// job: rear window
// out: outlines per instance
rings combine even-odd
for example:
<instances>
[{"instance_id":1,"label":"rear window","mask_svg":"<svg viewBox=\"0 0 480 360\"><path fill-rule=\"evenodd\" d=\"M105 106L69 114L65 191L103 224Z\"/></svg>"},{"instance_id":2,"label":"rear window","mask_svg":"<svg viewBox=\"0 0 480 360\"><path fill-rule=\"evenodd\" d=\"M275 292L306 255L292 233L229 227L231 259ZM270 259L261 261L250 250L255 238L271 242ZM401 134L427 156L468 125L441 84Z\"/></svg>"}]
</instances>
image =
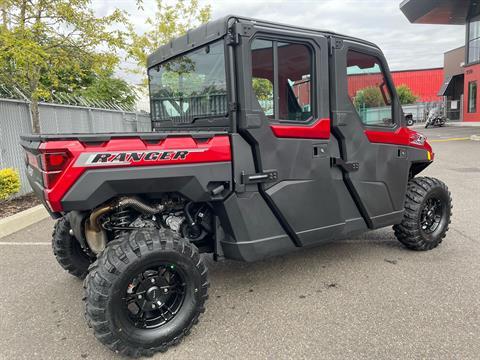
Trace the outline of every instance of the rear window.
<instances>
[{"instance_id":1,"label":"rear window","mask_svg":"<svg viewBox=\"0 0 480 360\"><path fill-rule=\"evenodd\" d=\"M197 120L228 116L228 109L224 49L224 43L220 41L200 48L181 56L172 59L148 70L152 121L157 122L168 122L188 124L195 123Z\"/></svg>"}]
</instances>

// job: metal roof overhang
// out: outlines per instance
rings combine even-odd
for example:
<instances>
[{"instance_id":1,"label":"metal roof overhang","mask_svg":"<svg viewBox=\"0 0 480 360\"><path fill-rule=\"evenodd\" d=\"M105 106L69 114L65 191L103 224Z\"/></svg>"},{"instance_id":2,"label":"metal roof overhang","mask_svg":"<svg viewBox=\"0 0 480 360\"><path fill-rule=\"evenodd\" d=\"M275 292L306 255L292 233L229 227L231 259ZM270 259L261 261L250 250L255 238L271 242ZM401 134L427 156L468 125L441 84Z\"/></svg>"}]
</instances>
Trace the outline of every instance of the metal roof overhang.
<instances>
[{"instance_id":1,"label":"metal roof overhang","mask_svg":"<svg viewBox=\"0 0 480 360\"><path fill-rule=\"evenodd\" d=\"M463 77L465 75L463 74L458 74L460 75L456 75L450 76L445 80L440 89L437 95L438 96L447 96L452 95L452 91L454 86L455 81L454 80L459 77Z\"/></svg>"},{"instance_id":2,"label":"metal roof overhang","mask_svg":"<svg viewBox=\"0 0 480 360\"><path fill-rule=\"evenodd\" d=\"M400 9L411 23L428 24L444 24L461 25L466 23L466 19L473 7L477 7L477 4L470 0L404 0L400 5Z\"/></svg>"}]
</instances>

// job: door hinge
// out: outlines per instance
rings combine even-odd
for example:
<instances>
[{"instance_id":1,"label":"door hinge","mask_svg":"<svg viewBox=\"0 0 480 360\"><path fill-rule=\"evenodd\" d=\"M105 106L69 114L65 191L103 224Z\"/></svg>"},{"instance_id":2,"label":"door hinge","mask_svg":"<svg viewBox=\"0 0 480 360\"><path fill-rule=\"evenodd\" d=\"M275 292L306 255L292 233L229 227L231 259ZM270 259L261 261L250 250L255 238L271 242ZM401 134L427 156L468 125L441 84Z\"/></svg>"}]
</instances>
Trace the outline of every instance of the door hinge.
<instances>
[{"instance_id":1,"label":"door hinge","mask_svg":"<svg viewBox=\"0 0 480 360\"><path fill-rule=\"evenodd\" d=\"M246 37L251 37L254 31L253 27L253 23L249 23L243 22L239 23L237 22L229 28L226 38L226 41L227 45L234 46L239 44L240 42L240 38L241 36Z\"/></svg>"},{"instance_id":2,"label":"door hinge","mask_svg":"<svg viewBox=\"0 0 480 360\"><path fill-rule=\"evenodd\" d=\"M345 162L343 159L339 158L331 158L331 166L337 166L341 168L345 171L348 172L357 171L359 168L359 163L357 162Z\"/></svg>"},{"instance_id":3,"label":"door hinge","mask_svg":"<svg viewBox=\"0 0 480 360\"><path fill-rule=\"evenodd\" d=\"M231 112L235 112L239 111L240 107L238 102L230 102L229 105L229 111Z\"/></svg>"},{"instance_id":4,"label":"door hinge","mask_svg":"<svg viewBox=\"0 0 480 360\"><path fill-rule=\"evenodd\" d=\"M230 28L225 39L227 45L230 46L234 46L239 44L239 36L238 34L234 32L233 28L234 27Z\"/></svg>"},{"instance_id":5,"label":"door hinge","mask_svg":"<svg viewBox=\"0 0 480 360\"><path fill-rule=\"evenodd\" d=\"M243 170L241 174L242 184L246 184L244 185L251 184L269 182L273 182L278 180L278 171L274 170L271 170L260 173L251 174L247 174Z\"/></svg>"},{"instance_id":6,"label":"door hinge","mask_svg":"<svg viewBox=\"0 0 480 360\"><path fill-rule=\"evenodd\" d=\"M330 37L329 55L333 55L334 50L338 50L342 48L343 46L343 40L334 38L335 37Z\"/></svg>"}]
</instances>

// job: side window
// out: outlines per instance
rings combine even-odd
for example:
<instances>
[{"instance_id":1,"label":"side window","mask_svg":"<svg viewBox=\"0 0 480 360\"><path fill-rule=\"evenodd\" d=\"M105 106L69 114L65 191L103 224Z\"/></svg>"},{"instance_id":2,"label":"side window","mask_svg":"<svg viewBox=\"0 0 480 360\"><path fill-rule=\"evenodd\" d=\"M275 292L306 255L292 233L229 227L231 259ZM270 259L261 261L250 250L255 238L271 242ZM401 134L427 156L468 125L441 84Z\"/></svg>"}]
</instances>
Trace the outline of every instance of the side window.
<instances>
[{"instance_id":1,"label":"side window","mask_svg":"<svg viewBox=\"0 0 480 360\"><path fill-rule=\"evenodd\" d=\"M312 116L311 105L311 78L312 56L310 50L307 46L300 44L278 42L278 57L279 111L278 119L300 121L308 120Z\"/></svg>"},{"instance_id":2,"label":"side window","mask_svg":"<svg viewBox=\"0 0 480 360\"><path fill-rule=\"evenodd\" d=\"M251 44L252 62L252 86L254 94L266 116L272 119L295 121L306 121L312 117L312 70L313 56L309 47L305 45L294 43L280 42L261 39L255 39ZM274 63L278 65L274 70Z\"/></svg>"},{"instance_id":3,"label":"side window","mask_svg":"<svg viewBox=\"0 0 480 360\"><path fill-rule=\"evenodd\" d=\"M266 116L270 118L274 118L274 88L273 83L274 79L273 62L273 42L267 40L255 39L252 43L251 50L252 48L252 85L254 92L254 94Z\"/></svg>"},{"instance_id":4,"label":"side window","mask_svg":"<svg viewBox=\"0 0 480 360\"><path fill-rule=\"evenodd\" d=\"M394 125L392 114L393 112L391 98L391 92L387 84L383 69L380 62L376 57L358 52L349 50L347 56L347 70L348 92L354 106L361 120L365 125L378 126L386 126L390 127Z\"/></svg>"}]
</instances>

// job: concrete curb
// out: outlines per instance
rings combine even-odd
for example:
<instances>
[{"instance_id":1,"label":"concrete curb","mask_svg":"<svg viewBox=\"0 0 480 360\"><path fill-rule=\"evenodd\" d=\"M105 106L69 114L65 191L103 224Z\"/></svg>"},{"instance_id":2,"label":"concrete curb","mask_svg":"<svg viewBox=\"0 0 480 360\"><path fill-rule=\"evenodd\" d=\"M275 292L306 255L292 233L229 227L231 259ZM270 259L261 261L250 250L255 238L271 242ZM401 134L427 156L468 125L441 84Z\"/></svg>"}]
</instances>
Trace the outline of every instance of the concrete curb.
<instances>
[{"instance_id":1,"label":"concrete curb","mask_svg":"<svg viewBox=\"0 0 480 360\"><path fill-rule=\"evenodd\" d=\"M23 211L2 219L0 219L0 238L4 237L20 230L44 219L50 216L46 210L43 205L38 205L31 208Z\"/></svg>"},{"instance_id":2,"label":"concrete curb","mask_svg":"<svg viewBox=\"0 0 480 360\"><path fill-rule=\"evenodd\" d=\"M470 140L475 141L480 141L480 135L471 135L470 138Z\"/></svg>"}]
</instances>

